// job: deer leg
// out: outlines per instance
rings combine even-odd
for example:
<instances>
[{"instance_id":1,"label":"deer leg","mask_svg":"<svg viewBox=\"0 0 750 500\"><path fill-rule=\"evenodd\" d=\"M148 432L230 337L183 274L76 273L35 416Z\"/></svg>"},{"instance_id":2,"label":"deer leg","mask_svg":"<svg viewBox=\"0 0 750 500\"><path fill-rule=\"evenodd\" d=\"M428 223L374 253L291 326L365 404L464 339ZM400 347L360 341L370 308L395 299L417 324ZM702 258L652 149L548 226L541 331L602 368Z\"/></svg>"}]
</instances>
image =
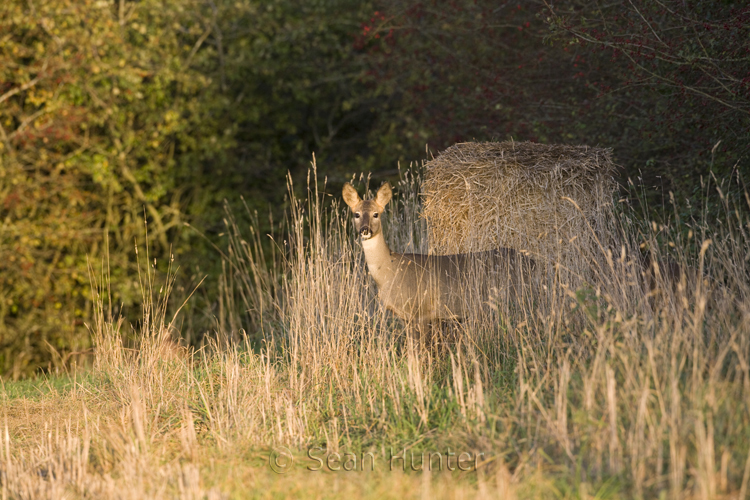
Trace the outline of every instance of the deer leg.
<instances>
[{"instance_id":1,"label":"deer leg","mask_svg":"<svg viewBox=\"0 0 750 500\"><path fill-rule=\"evenodd\" d=\"M414 347L421 352L427 352L436 353L442 345L441 341L441 324L438 320L420 319L411 321L407 325L407 333L408 341L413 343Z\"/></svg>"},{"instance_id":2,"label":"deer leg","mask_svg":"<svg viewBox=\"0 0 750 500\"><path fill-rule=\"evenodd\" d=\"M414 343L418 350L422 351L429 345L430 327L431 322L429 320L415 319L413 323L410 326L409 331L411 339Z\"/></svg>"},{"instance_id":3,"label":"deer leg","mask_svg":"<svg viewBox=\"0 0 750 500\"><path fill-rule=\"evenodd\" d=\"M442 321L438 319L439 320L428 320L423 323L423 331L422 340L425 350L432 352L434 354L439 354L441 350L445 347L442 333Z\"/></svg>"},{"instance_id":4,"label":"deer leg","mask_svg":"<svg viewBox=\"0 0 750 500\"><path fill-rule=\"evenodd\" d=\"M415 345L419 345L421 343L422 331L422 323L418 320L414 319L404 320L406 337L407 342L411 342Z\"/></svg>"}]
</instances>

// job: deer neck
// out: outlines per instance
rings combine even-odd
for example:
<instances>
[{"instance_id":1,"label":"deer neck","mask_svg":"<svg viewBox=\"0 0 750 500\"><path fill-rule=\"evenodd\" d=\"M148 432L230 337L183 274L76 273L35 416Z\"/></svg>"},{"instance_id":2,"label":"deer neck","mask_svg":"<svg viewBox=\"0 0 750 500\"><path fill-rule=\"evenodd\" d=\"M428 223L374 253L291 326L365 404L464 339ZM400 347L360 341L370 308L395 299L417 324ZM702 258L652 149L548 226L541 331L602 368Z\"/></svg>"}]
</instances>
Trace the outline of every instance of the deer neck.
<instances>
[{"instance_id":1,"label":"deer neck","mask_svg":"<svg viewBox=\"0 0 750 500\"><path fill-rule=\"evenodd\" d=\"M365 254L365 258L369 272L379 287L381 287L393 277L391 252L383 236L381 232L369 239L361 242Z\"/></svg>"}]
</instances>

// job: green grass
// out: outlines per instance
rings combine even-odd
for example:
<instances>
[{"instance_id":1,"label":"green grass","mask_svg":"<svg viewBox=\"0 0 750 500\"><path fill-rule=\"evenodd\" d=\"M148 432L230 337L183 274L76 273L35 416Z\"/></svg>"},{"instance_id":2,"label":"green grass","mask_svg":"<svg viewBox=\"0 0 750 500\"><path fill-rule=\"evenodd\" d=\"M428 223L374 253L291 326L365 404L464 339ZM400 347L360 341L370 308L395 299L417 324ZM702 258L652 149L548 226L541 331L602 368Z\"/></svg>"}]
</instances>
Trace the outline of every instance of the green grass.
<instances>
[{"instance_id":1,"label":"green grass","mask_svg":"<svg viewBox=\"0 0 750 500\"><path fill-rule=\"evenodd\" d=\"M3 394L5 400L26 399L38 401L47 398L58 396L63 396L74 388L76 384L84 383L91 377L91 373L84 372L73 375L63 374L57 374L49 375L43 374L34 378L15 380L0 381Z\"/></svg>"}]
</instances>

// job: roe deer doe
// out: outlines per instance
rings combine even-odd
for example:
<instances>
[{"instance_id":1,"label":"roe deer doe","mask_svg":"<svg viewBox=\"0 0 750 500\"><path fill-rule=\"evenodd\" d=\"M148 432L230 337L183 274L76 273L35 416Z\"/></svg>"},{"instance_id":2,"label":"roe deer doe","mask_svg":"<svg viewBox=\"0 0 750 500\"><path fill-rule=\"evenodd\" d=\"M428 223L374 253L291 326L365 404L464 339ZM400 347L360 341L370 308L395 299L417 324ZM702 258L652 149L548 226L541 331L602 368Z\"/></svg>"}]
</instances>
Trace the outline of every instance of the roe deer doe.
<instances>
[{"instance_id":1,"label":"roe deer doe","mask_svg":"<svg viewBox=\"0 0 750 500\"><path fill-rule=\"evenodd\" d=\"M433 320L454 319L466 317L470 308L486 302L494 289L507 288L517 293L534 266L534 262L513 249L503 248L486 252L440 256L417 254L401 254L390 251L382 231L381 216L392 197L392 191L388 182L381 186L374 199L362 200L353 186L347 182L343 189L343 198L354 215L353 224L360 237L369 273L377 284L379 298L384 306L422 334ZM480 303L466 299L473 294L479 294Z\"/></svg>"}]
</instances>

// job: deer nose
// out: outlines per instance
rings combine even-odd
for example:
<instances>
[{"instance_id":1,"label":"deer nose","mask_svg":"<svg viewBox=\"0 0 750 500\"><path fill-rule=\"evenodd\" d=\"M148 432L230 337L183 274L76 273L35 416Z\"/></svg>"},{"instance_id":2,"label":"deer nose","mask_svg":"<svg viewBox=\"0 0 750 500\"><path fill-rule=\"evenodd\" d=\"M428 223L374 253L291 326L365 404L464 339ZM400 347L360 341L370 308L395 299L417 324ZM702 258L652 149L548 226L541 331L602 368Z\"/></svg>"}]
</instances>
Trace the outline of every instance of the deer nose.
<instances>
[{"instance_id":1,"label":"deer nose","mask_svg":"<svg viewBox=\"0 0 750 500\"><path fill-rule=\"evenodd\" d=\"M368 226L363 226L360 230L360 235L365 236L369 236L370 232L370 230Z\"/></svg>"}]
</instances>

